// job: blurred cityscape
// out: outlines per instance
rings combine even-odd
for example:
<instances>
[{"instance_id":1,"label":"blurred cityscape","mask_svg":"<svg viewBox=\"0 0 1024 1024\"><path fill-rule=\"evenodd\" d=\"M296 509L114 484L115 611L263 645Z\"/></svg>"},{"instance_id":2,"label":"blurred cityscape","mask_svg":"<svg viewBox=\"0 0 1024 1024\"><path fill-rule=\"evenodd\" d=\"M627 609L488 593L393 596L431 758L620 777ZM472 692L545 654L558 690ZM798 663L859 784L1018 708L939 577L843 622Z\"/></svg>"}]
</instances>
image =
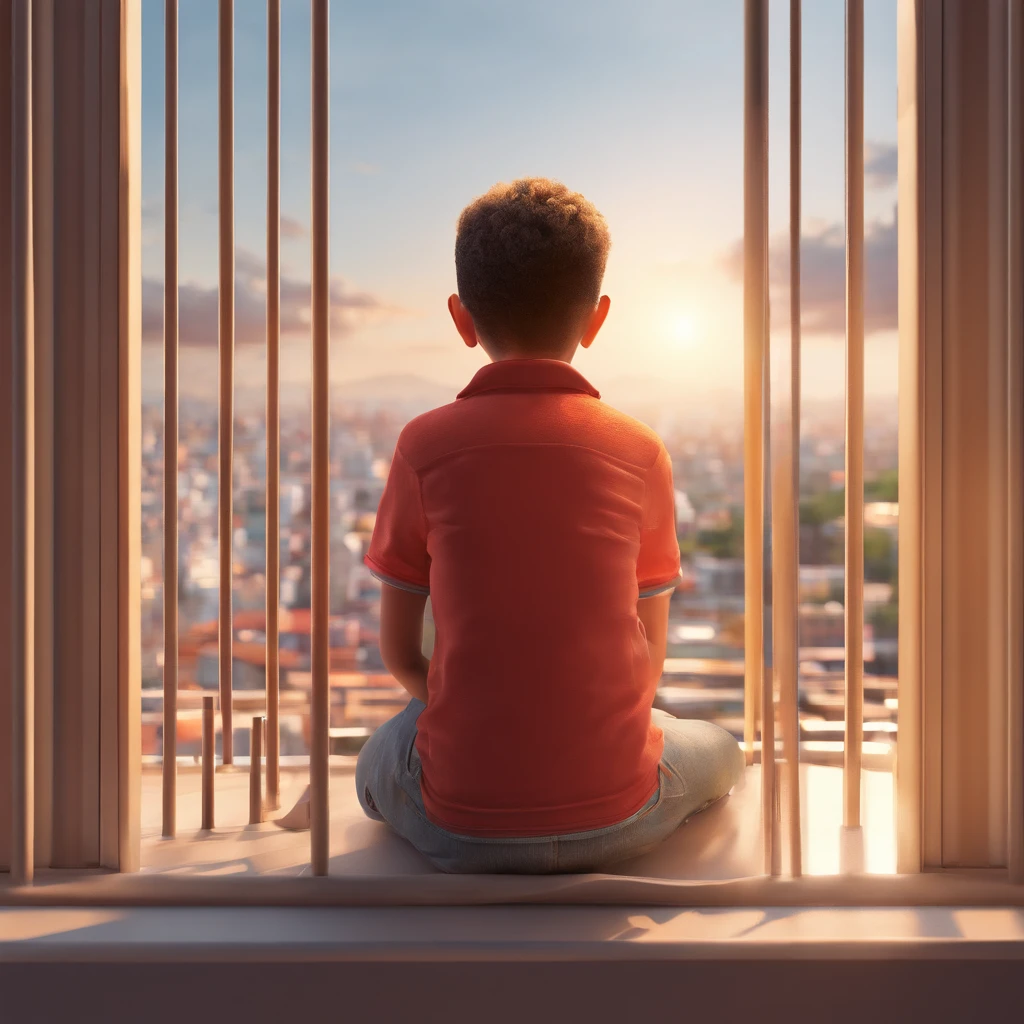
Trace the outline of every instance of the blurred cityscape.
<instances>
[{"instance_id":1,"label":"blurred cityscape","mask_svg":"<svg viewBox=\"0 0 1024 1024\"><path fill-rule=\"evenodd\" d=\"M660 431L673 459L678 533L684 573L672 600L668 655L656 703L676 716L712 719L742 737L744 632L742 419L730 412L683 421L658 409L629 409ZM408 698L384 669L378 647L380 585L362 564L399 431L411 416L448 399L439 386L396 376L335 391L331 433L331 753L354 753L371 730L402 707ZM805 409L801 443L800 561L800 648L801 738L805 757L828 762L842 759L844 660L843 409L841 401ZM218 690L217 409L209 402L186 398L181 404L178 461L179 589L179 756L197 756L200 746L199 696ZM896 731L897 529L896 408L891 400L869 410L865 442L865 764L887 765ZM310 636L310 437L308 408L291 402L281 416L281 605L280 640L282 757L307 755ZM266 437L260 406L240 404L235 423L233 568L234 636L233 688L236 707L262 712L265 677ZM163 470L162 403L147 399L143 409L143 755L150 761L160 758L163 649L162 476ZM246 716L237 714L236 752L247 753ZM425 646L433 644L428 605Z\"/></svg>"}]
</instances>

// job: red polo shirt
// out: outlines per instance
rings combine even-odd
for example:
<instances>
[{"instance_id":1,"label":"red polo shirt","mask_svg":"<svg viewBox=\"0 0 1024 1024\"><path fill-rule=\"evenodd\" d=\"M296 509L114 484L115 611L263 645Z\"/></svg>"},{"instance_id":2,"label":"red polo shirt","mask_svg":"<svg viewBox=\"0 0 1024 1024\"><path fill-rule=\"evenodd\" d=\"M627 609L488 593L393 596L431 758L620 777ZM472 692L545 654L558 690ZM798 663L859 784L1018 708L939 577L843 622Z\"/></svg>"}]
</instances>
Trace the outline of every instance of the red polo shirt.
<instances>
[{"instance_id":1,"label":"red polo shirt","mask_svg":"<svg viewBox=\"0 0 1024 1024\"><path fill-rule=\"evenodd\" d=\"M428 705L419 719L416 745L422 762L422 795L428 817L438 825L460 834L525 836L569 833L609 826L638 811L656 790L663 739L650 714L657 682L652 676L645 634L637 614L637 599L674 588L680 571L670 459L655 432L601 402L599 394L570 364L545 358L496 362L483 367L453 403L413 419L400 435L365 564L386 584L430 594L437 634L428 677Z\"/></svg>"}]
</instances>

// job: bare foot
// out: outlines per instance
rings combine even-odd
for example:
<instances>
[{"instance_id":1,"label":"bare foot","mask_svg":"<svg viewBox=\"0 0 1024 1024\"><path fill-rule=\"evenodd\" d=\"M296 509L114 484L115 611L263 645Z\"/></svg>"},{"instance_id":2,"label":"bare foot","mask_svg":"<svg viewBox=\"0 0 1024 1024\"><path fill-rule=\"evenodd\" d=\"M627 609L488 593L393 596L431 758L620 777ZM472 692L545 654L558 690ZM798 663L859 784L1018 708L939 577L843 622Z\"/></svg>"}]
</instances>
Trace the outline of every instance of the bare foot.
<instances>
[{"instance_id":1,"label":"bare foot","mask_svg":"<svg viewBox=\"0 0 1024 1024\"><path fill-rule=\"evenodd\" d=\"M310 789L308 785L303 794L289 812L283 816L275 820L275 824L284 829L300 831L310 829Z\"/></svg>"}]
</instances>

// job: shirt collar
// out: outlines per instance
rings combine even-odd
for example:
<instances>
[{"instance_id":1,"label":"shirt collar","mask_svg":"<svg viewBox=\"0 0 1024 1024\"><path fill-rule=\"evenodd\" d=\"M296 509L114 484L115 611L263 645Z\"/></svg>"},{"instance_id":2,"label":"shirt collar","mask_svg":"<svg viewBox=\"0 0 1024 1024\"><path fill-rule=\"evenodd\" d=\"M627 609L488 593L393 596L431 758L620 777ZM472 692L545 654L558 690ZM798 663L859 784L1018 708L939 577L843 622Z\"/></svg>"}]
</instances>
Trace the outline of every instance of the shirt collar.
<instances>
[{"instance_id":1,"label":"shirt collar","mask_svg":"<svg viewBox=\"0 0 1024 1024\"><path fill-rule=\"evenodd\" d=\"M599 399L601 394L575 369L570 364L556 359L536 358L532 359L511 359L490 363L480 368L469 383L458 395L458 399L468 398L488 391L517 391L546 390L584 393Z\"/></svg>"}]
</instances>

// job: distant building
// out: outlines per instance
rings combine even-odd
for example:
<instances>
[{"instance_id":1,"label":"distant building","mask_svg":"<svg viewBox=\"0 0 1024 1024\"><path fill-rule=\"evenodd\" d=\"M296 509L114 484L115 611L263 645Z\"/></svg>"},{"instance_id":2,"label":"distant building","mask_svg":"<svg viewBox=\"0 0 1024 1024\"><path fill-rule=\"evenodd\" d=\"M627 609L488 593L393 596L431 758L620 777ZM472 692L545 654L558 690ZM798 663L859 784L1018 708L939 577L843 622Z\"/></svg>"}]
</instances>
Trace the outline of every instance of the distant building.
<instances>
[{"instance_id":1,"label":"distant building","mask_svg":"<svg viewBox=\"0 0 1024 1024\"><path fill-rule=\"evenodd\" d=\"M693 573L695 577L695 593L701 597L740 598L744 597L744 562L739 559L719 559L704 555L697 555L693 561Z\"/></svg>"},{"instance_id":2,"label":"distant building","mask_svg":"<svg viewBox=\"0 0 1024 1024\"><path fill-rule=\"evenodd\" d=\"M689 537L696 531L696 513L688 496L684 491L677 489L675 493L675 509L677 533L680 538Z\"/></svg>"}]
</instances>

